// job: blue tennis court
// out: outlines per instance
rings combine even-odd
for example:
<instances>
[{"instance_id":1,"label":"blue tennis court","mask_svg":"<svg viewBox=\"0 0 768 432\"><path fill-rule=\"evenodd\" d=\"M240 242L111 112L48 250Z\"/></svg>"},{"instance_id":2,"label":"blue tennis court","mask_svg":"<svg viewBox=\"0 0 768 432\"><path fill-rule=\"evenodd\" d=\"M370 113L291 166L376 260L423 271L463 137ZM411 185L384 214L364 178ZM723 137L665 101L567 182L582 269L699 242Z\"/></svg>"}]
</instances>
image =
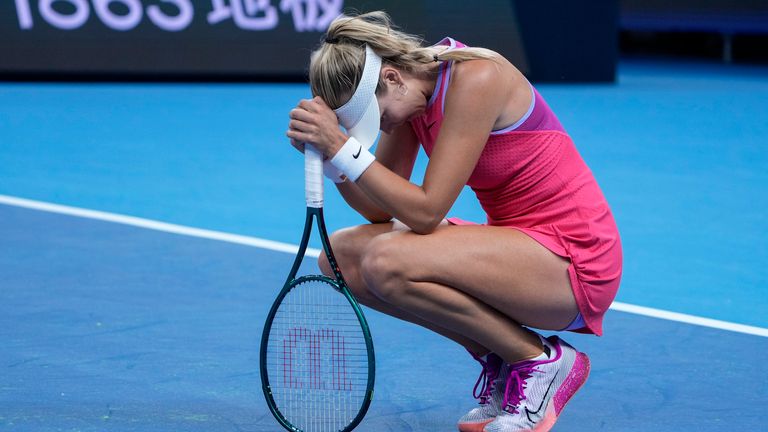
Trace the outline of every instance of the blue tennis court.
<instances>
[{"instance_id":1,"label":"blue tennis court","mask_svg":"<svg viewBox=\"0 0 768 432\"><path fill-rule=\"evenodd\" d=\"M291 265L304 220L303 160L284 139L289 109L310 90L303 84L92 84L0 83L0 347L0 426L10 431L280 431L266 406L260 387L258 349L264 318ZM623 239L625 270L616 305L606 318L604 338L566 333L563 338L589 354L593 363L591 378L568 406L555 431L763 430L762 408L768 400L768 294L768 247L768 152L768 68L749 66L624 61L616 85L537 85L566 127L612 205ZM359 431L454 431L457 417L476 403L470 392L479 368L461 348L420 328L366 309L377 353L377 380L373 403ZM325 211L330 230L364 222L329 189ZM466 190L450 214L480 222L485 216ZM415 173L418 182L426 162L421 154Z\"/></svg>"}]
</instances>

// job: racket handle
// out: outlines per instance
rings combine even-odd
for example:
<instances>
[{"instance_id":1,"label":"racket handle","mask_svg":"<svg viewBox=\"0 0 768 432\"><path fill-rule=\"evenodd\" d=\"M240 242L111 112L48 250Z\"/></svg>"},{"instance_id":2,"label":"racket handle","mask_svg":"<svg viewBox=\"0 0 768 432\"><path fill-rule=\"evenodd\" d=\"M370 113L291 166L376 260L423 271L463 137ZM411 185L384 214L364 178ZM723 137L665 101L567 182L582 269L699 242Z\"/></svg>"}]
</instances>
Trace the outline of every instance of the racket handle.
<instances>
[{"instance_id":1,"label":"racket handle","mask_svg":"<svg viewBox=\"0 0 768 432\"><path fill-rule=\"evenodd\" d=\"M316 150L311 144L305 144L305 193L306 203L308 207L319 208L323 208L323 155Z\"/></svg>"}]
</instances>

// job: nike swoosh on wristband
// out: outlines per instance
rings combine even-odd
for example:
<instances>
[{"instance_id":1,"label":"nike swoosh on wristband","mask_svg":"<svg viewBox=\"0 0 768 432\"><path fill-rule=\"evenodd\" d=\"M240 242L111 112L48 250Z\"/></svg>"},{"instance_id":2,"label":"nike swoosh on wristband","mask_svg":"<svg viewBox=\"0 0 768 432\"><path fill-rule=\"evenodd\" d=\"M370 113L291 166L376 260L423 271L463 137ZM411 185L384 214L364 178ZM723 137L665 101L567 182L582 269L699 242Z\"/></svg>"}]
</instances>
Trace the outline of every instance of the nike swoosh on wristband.
<instances>
[{"instance_id":1,"label":"nike swoosh on wristband","mask_svg":"<svg viewBox=\"0 0 768 432\"><path fill-rule=\"evenodd\" d=\"M362 146L360 146L357 153L353 155L353 158L356 159L360 156L362 148Z\"/></svg>"},{"instance_id":2,"label":"nike swoosh on wristband","mask_svg":"<svg viewBox=\"0 0 768 432\"><path fill-rule=\"evenodd\" d=\"M526 417L527 415L529 421L533 423L534 421L535 420L531 419L531 414L535 415L539 413L543 406L544 402L547 398L547 395L551 388L559 373L559 369L550 383L546 391L539 406L536 411L531 411L526 407L525 406Z\"/></svg>"}]
</instances>

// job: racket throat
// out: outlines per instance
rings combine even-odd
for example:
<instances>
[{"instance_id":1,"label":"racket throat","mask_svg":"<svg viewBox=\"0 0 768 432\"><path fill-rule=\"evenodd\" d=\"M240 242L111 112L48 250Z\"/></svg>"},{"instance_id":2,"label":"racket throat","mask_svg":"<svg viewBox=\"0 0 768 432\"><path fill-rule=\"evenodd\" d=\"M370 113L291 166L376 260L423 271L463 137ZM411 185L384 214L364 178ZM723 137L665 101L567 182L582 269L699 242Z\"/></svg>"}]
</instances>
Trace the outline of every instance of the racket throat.
<instances>
[{"instance_id":1,"label":"racket throat","mask_svg":"<svg viewBox=\"0 0 768 432\"><path fill-rule=\"evenodd\" d=\"M337 282L342 282L343 278L337 262L333 253L330 241L324 221L323 208L316 208L311 210L315 217L323 250L333 272L333 275ZM308 214L310 211L308 208Z\"/></svg>"},{"instance_id":2,"label":"racket throat","mask_svg":"<svg viewBox=\"0 0 768 432\"><path fill-rule=\"evenodd\" d=\"M312 230L313 221L316 221L317 227L323 250L333 272L333 276L337 282L343 281L340 269L333 253L324 220L323 211L323 207L307 207L305 222L303 233L297 254L287 280L286 284L290 283L296 276L307 250Z\"/></svg>"}]
</instances>

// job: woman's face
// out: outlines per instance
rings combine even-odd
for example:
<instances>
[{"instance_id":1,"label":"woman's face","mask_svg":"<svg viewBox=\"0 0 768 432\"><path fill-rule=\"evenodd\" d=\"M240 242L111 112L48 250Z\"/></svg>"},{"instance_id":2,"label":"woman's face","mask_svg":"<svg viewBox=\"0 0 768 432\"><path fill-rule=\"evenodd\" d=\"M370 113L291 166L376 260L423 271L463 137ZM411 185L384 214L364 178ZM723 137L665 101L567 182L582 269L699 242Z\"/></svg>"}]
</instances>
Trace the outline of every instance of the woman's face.
<instances>
[{"instance_id":1,"label":"woman's face","mask_svg":"<svg viewBox=\"0 0 768 432\"><path fill-rule=\"evenodd\" d=\"M382 75L384 83L383 88L377 96L381 117L380 128L383 132L390 134L395 129L413 118L424 112L427 102L423 95L417 89L418 81L412 78L406 76L396 69L385 66L382 70Z\"/></svg>"}]
</instances>

